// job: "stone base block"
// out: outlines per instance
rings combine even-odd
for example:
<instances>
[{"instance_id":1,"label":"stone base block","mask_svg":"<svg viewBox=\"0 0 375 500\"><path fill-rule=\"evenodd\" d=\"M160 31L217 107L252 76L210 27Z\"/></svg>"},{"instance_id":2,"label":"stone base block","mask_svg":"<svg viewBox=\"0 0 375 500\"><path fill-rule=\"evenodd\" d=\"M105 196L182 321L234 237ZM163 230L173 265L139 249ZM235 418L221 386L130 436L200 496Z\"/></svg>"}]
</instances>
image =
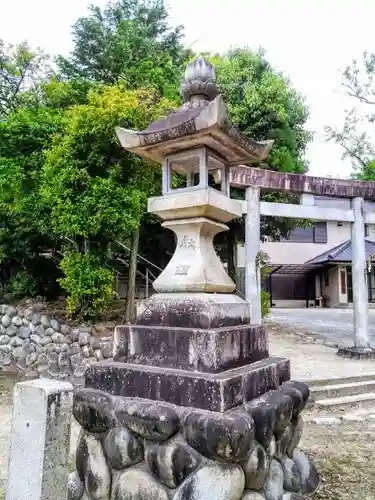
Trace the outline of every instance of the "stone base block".
<instances>
[{"instance_id":1,"label":"stone base block","mask_svg":"<svg viewBox=\"0 0 375 500\"><path fill-rule=\"evenodd\" d=\"M205 329L222 328L250 324L250 304L238 296L233 294L191 293L158 293L153 295L148 299L141 301L137 306L137 317L136 324L141 325Z\"/></svg>"},{"instance_id":2,"label":"stone base block","mask_svg":"<svg viewBox=\"0 0 375 500\"><path fill-rule=\"evenodd\" d=\"M197 371L215 373L258 361L268 357L268 343L265 328L261 326L245 325L211 329L201 329L170 327L156 327L140 325L129 326L125 325L115 327L115 353L114 360L134 364L151 365Z\"/></svg>"},{"instance_id":3,"label":"stone base block","mask_svg":"<svg viewBox=\"0 0 375 500\"><path fill-rule=\"evenodd\" d=\"M118 362L104 361L91 365L86 373L85 387L102 390L114 395L120 395L126 397L135 397L171 403L182 406L193 407L212 411L223 412L245 402L250 401L272 389L276 389L283 383L290 379L290 364L288 359L273 357L249 365L215 374L131 364Z\"/></svg>"},{"instance_id":4,"label":"stone base block","mask_svg":"<svg viewBox=\"0 0 375 500\"><path fill-rule=\"evenodd\" d=\"M298 447L303 429L303 422L300 414L309 396L308 386L299 382L288 382L275 391L271 391L247 404L225 413L210 412L140 399L130 399L87 388L75 391L73 414L82 428L76 455L76 471L71 474L68 483L68 499L80 500L86 494L90 500L213 500L267 500L300 498L313 492L319 484L319 476L312 462Z\"/></svg>"},{"instance_id":5,"label":"stone base block","mask_svg":"<svg viewBox=\"0 0 375 500\"><path fill-rule=\"evenodd\" d=\"M344 358L355 359L359 360L368 359L375 359L375 350L371 348L360 348L356 347L352 346L354 347L342 347L338 349L337 355Z\"/></svg>"}]
</instances>

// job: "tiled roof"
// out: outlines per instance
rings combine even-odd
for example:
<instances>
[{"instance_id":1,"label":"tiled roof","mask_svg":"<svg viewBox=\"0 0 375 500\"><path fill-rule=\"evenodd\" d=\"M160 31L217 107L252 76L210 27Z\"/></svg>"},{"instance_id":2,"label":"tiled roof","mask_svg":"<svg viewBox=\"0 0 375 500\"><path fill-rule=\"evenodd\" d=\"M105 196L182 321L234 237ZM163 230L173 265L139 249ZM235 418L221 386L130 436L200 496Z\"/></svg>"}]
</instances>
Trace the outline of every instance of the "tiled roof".
<instances>
[{"instance_id":1,"label":"tiled roof","mask_svg":"<svg viewBox=\"0 0 375 500\"><path fill-rule=\"evenodd\" d=\"M310 260L305 263L308 264L321 264L331 262L352 262L352 244L350 239L317 256ZM365 245L366 259L375 254L375 243L369 240L365 240Z\"/></svg>"}]
</instances>

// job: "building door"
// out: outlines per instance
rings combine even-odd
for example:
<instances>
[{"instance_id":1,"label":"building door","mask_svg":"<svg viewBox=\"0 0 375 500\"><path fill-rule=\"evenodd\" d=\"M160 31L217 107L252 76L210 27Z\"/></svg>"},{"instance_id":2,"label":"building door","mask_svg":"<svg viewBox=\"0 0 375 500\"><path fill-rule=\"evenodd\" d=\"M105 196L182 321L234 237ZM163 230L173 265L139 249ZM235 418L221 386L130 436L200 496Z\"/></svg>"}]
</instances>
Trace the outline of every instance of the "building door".
<instances>
[{"instance_id":1,"label":"building door","mask_svg":"<svg viewBox=\"0 0 375 500\"><path fill-rule=\"evenodd\" d=\"M347 269L347 286L348 298L348 302L351 303L353 302L353 293L352 274L352 270L351 266L348 266Z\"/></svg>"}]
</instances>

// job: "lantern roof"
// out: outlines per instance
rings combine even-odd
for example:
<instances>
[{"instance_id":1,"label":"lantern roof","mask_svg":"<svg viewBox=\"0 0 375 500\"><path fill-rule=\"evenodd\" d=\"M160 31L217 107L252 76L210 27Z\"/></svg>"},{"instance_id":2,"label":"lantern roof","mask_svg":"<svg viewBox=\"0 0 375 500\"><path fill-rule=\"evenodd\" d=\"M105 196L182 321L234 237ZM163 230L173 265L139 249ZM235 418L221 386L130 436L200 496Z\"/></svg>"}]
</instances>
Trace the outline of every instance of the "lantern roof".
<instances>
[{"instance_id":1,"label":"lantern roof","mask_svg":"<svg viewBox=\"0 0 375 500\"><path fill-rule=\"evenodd\" d=\"M122 146L127 150L154 161L160 164L167 155L203 146L208 147L217 154L229 165L248 164L263 160L267 157L274 141L256 141L245 136L233 125L222 97L217 89L215 69L204 57L200 56L187 66L181 88L184 104L167 116L152 123L143 131L134 131L117 127L116 131Z\"/></svg>"}]
</instances>

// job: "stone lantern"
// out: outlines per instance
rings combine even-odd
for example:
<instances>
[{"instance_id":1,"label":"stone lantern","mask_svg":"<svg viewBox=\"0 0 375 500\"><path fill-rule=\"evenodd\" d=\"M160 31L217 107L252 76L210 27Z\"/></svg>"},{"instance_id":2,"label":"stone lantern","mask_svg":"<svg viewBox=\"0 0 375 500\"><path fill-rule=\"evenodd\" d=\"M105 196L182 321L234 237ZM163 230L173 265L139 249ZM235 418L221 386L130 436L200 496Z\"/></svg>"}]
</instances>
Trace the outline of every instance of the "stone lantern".
<instances>
[{"instance_id":1,"label":"stone lantern","mask_svg":"<svg viewBox=\"0 0 375 500\"><path fill-rule=\"evenodd\" d=\"M223 100L218 92L214 69L202 56L188 65L182 87L184 103L180 108L141 131L117 130L119 140L125 149L162 165L163 175L162 196L149 199L148 210L163 220L163 225L176 233L176 250L168 265L153 284L156 293L138 304L135 324L115 327L114 361L104 361L91 365L85 376L85 388L75 392L74 415L84 429L77 454L77 470L90 498L141 500L237 500L294 498L294 494L312 492L319 482L316 470L305 455L297 449L302 427L300 414L310 394L306 384L290 381L289 359L269 357L267 336L263 326L251 324L249 303L234 294L235 287L214 250L213 239L216 234L227 229L226 223L242 214L241 202L230 198L228 175L230 166L258 162L268 156L272 142L257 142L243 136L231 123ZM212 173L221 179L221 190L210 187L208 176ZM180 174L178 188L174 189L173 172Z\"/></svg>"}]
</instances>

